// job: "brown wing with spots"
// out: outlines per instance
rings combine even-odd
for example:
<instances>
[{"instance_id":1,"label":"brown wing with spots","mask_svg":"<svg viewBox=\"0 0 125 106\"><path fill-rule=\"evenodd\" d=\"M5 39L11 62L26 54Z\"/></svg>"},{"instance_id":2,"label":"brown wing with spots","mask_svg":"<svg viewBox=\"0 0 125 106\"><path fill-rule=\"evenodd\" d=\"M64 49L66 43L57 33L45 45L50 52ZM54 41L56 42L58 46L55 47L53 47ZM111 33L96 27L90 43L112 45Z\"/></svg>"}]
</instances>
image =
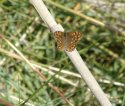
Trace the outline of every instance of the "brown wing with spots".
<instances>
[{"instance_id":1,"label":"brown wing with spots","mask_svg":"<svg viewBox=\"0 0 125 106\"><path fill-rule=\"evenodd\" d=\"M55 31L57 32L54 32L54 37L57 43L57 48L61 51L65 50L64 49L64 39L65 41L64 36L64 32L59 31Z\"/></svg>"},{"instance_id":2,"label":"brown wing with spots","mask_svg":"<svg viewBox=\"0 0 125 106\"><path fill-rule=\"evenodd\" d=\"M67 46L66 44L67 48L66 46L66 51L70 52L74 50L75 49L78 42L80 41L81 37L82 37L80 32L68 32L66 38L67 36L67 42L66 40Z\"/></svg>"}]
</instances>

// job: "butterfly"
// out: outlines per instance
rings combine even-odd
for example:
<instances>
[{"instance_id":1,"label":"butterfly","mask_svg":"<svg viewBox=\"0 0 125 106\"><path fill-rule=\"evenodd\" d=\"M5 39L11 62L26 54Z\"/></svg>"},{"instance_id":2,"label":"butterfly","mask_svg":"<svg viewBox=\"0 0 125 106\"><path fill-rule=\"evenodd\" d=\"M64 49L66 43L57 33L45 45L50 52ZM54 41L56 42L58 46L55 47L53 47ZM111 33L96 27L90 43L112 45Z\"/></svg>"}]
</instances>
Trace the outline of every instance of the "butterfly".
<instances>
[{"instance_id":1,"label":"butterfly","mask_svg":"<svg viewBox=\"0 0 125 106\"><path fill-rule=\"evenodd\" d=\"M61 31L58 31L54 32L54 37L57 43L57 47L60 51L64 51L65 50L69 52L71 52L75 49L77 44L80 40L82 36L81 37L82 34L81 33L76 31L77 32L66 32L66 33Z\"/></svg>"}]
</instances>

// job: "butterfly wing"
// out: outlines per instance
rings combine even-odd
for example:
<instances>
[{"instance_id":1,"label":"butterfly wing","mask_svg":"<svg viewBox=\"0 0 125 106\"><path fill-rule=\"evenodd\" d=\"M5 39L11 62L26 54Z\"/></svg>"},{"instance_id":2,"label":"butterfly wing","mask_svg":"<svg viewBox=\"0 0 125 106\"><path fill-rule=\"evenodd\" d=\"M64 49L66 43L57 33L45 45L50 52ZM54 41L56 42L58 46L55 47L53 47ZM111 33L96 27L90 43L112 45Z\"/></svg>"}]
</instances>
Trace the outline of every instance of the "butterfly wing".
<instances>
[{"instance_id":1,"label":"butterfly wing","mask_svg":"<svg viewBox=\"0 0 125 106\"><path fill-rule=\"evenodd\" d=\"M64 40L65 40L64 36L64 32L59 31L55 31L57 32L54 32L54 37L57 43L57 48L61 51L65 50L64 49Z\"/></svg>"},{"instance_id":2,"label":"butterfly wing","mask_svg":"<svg viewBox=\"0 0 125 106\"><path fill-rule=\"evenodd\" d=\"M80 32L67 32L66 39L67 40L66 43L66 51L70 52L74 50L78 42L80 41L81 37L82 37Z\"/></svg>"}]
</instances>

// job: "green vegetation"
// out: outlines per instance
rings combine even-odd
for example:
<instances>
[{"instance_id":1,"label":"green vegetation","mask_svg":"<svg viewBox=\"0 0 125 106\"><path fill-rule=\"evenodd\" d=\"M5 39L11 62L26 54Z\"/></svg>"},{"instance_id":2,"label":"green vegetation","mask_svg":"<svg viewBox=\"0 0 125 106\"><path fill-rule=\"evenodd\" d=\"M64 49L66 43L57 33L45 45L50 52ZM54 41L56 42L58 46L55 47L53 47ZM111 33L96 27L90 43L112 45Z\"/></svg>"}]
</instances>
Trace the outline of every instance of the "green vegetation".
<instances>
[{"instance_id":1,"label":"green vegetation","mask_svg":"<svg viewBox=\"0 0 125 106\"><path fill-rule=\"evenodd\" d=\"M4 36L8 40L30 61L35 64L41 66L40 71L48 78L48 82L46 83L37 75L39 74L34 73L32 69L15 51L7 42L0 37L0 98L14 104L16 106L69 106L64 101L47 83L49 82L60 89L64 94L70 102L76 106L99 106L99 104L88 88L85 83L79 76L78 72L70 61L65 53L57 50L55 41L52 34L37 13L33 6L26 0L0 0L0 35ZM89 0L81 1L83 0L44 0L45 3L55 20L59 23L64 27L65 31L79 31L83 33L83 37L79 44L77 45L77 49L91 71L97 80L104 91L107 95L114 106L124 106L125 104L125 48L125 0L118 1L112 0L100 0L103 5L99 3L94 3ZM69 75L68 72L72 72ZM56 77L58 74L59 78Z\"/></svg>"}]
</instances>

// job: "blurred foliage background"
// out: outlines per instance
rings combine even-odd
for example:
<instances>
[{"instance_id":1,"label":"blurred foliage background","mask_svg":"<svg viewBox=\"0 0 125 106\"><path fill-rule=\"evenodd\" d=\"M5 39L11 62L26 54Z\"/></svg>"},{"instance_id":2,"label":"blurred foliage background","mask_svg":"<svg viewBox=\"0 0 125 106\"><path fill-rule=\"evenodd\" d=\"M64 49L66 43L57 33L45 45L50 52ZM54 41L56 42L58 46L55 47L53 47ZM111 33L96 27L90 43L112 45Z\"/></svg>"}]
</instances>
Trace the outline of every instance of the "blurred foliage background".
<instances>
[{"instance_id":1,"label":"blurred foliage background","mask_svg":"<svg viewBox=\"0 0 125 106\"><path fill-rule=\"evenodd\" d=\"M81 31L83 35L83 38L77 46L78 51L96 79L99 83L102 88L107 95L114 106L125 106L125 44L125 0L84 0L45 0L44 2L54 18L59 23L64 27L65 31ZM47 77L52 84L59 88L63 92L70 102L76 106L99 106L99 103L90 91L85 83L79 76L77 71L64 52L57 51L56 44L53 35L39 16L33 6L29 2L28 0L0 0L0 33L14 45L15 45L18 50L31 61L36 64L42 67L40 71ZM56 93L41 80L36 73L33 72L29 65L25 63L11 47L4 41L0 38L0 98L7 101L12 103L16 106L22 106L22 105L22 103L27 102L23 106L67 106L60 96ZM55 73L59 75L59 79L54 76ZM91 18L92 18L98 22L94 22ZM89 18L85 18L86 15ZM67 72L71 72L70 74Z\"/></svg>"}]
</instances>

